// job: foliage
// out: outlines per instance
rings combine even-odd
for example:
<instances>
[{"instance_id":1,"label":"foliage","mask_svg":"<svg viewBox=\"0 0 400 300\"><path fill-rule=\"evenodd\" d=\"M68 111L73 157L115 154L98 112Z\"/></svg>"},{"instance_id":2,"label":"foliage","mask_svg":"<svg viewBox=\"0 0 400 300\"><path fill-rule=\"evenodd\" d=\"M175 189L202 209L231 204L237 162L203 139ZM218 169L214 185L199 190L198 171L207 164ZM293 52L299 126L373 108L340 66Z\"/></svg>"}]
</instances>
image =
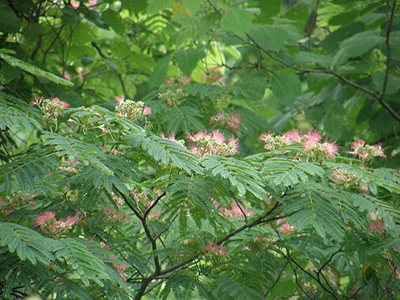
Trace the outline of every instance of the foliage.
<instances>
[{"instance_id":1,"label":"foliage","mask_svg":"<svg viewBox=\"0 0 400 300\"><path fill-rule=\"evenodd\" d=\"M399 102L399 23L397 1L346 1L304 0L298 1L132 0L0 1L0 161L0 299L22 299L35 294L47 299L396 299L400 289L400 208L399 142L397 135L400 109Z\"/></svg>"}]
</instances>

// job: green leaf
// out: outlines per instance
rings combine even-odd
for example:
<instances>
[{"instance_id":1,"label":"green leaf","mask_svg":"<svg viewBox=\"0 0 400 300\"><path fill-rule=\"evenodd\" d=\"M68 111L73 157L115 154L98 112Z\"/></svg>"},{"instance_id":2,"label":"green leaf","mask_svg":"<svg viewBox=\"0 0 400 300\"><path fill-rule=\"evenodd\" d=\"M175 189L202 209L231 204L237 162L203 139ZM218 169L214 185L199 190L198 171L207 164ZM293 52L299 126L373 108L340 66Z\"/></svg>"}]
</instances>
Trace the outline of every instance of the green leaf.
<instances>
[{"instance_id":1,"label":"green leaf","mask_svg":"<svg viewBox=\"0 0 400 300\"><path fill-rule=\"evenodd\" d=\"M327 36L321 43L321 47L325 50L329 52L336 52L339 46L339 43L344 40L360 32L364 31L365 27L363 23L361 22L356 22L343 27L342 27L328 35Z\"/></svg>"},{"instance_id":2,"label":"green leaf","mask_svg":"<svg viewBox=\"0 0 400 300\"><path fill-rule=\"evenodd\" d=\"M155 63L154 58L144 53L140 53L129 57L127 60L127 62L132 68L145 71L150 71L154 69Z\"/></svg>"},{"instance_id":3,"label":"green leaf","mask_svg":"<svg viewBox=\"0 0 400 300\"><path fill-rule=\"evenodd\" d=\"M116 11L109 9L105 11L102 14L104 20L115 32L121 35L125 33L125 24L119 13L116 12Z\"/></svg>"},{"instance_id":4,"label":"green leaf","mask_svg":"<svg viewBox=\"0 0 400 300\"><path fill-rule=\"evenodd\" d=\"M75 85L71 82L61 77L55 75L49 72L43 70L39 68L28 63L11 56L7 55L3 53L0 53L0 58L7 62L7 63L13 67L19 68L35 76L39 76L47 79L58 84L64 85L67 86L73 86Z\"/></svg>"},{"instance_id":5,"label":"green leaf","mask_svg":"<svg viewBox=\"0 0 400 300\"><path fill-rule=\"evenodd\" d=\"M186 76L190 76L192 71L196 67L199 60L203 58L204 58L205 55L203 50L199 49L190 49L186 50L178 51L176 55L177 57L177 62L178 66Z\"/></svg>"},{"instance_id":6,"label":"green leaf","mask_svg":"<svg viewBox=\"0 0 400 300\"><path fill-rule=\"evenodd\" d=\"M1 3L0 1L0 32L8 33L12 33L17 32L20 26L21 22L21 21L17 16L13 9L6 3Z\"/></svg>"},{"instance_id":7,"label":"green leaf","mask_svg":"<svg viewBox=\"0 0 400 300\"><path fill-rule=\"evenodd\" d=\"M149 0L148 3L147 13L150 14L154 14L165 8L169 8L173 5L174 1L175 0Z\"/></svg>"},{"instance_id":8,"label":"green leaf","mask_svg":"<svg viewBox=\"0 0 400 300\"><path fill-rule=\"evenodd\" d=\"M392 76L390 73L387 81L386 94L393 94L397 93L400 88L400 78ZM375 72L372 76L374 83L376 87L379 92L382 92L385 76L385 72L381 71L379 72Z\"/></svg>"},{"instance_id":9,"label":"green leaf","mask_svg":"<svg viewBox=\"0 0 400 300\"><path fill-rule=\"evenodd\" d=\"M250 30L252 21L254 17L253 14L245 10L237 8L229 8L221 19L221 28L225 30L232 31L238 35L244 36L246 32Z\"/></svg>"},{"instance_id":10,"label":"green leaf","mask_svg":"<svg viewBox=\"0 0 400 300\"><path fill-rule=\"evenodd\" d=\"M340 43L340 51L335 55L334 60L334 64L341 64L351 58L357 57L362 55L366 53L378 45L383 41L382 38L377 31L367 31L358 33Z\"/></svg>"},{"instance_id":11,"label":"green leaf","mask_svg":"<svg viewBox=\"0 0 400 300\"><path fill-rule=\"evenodd\" d=\"M275 51L279 51L283 46L285 42L289 37L289 32L277 26L272 26L267 25L263 26L256 26L252 28L249 34L259 45L268 50Z\"/></svg>"},{"instance_id":12,"label":"green leaf","mask_svg":"<svg viewBox=\"0 0 400 300\"><path fill-rule=\"evenodd\" d=\"M290 107L294 102L299 95L300 97L301 89L301 84L299 79L297 75L291 74L286 74L272 78L271 83L271 87L272 91L277 98L279 102L285 105Z\"/></svg>"},{"instance_id":13,"label":"green leaf","mask_svg":"<svg viewBox=\"0 0 400 300\"><path fill-rule=\"evenodd\" d=\"M280 11L281 5L281 1L271 0L262 0L257 6L261 11L261 13L255 18L255 22L264 24L269 22L273 16L277 15Z\"/></svg>"},{"instance_id":14,"label":"green leaf","mask_svg":"<svg viewBox=\"0 0 400 300\"><path fill-rule=\"evenodd\" d=\"M261 71L257 72L253 72L240 78L233 86L234 87L238 87L245 91L254 96L260 97L264 97L266 87L267 87L269 75L268 73Z\"/></svg>"},{"instance_id":15,"label":"green leaf","mask_svg":"<svg viewBox=\"0 0 400 300\"><path fill-rule=\"evenodd\" d=\"M198 10L201 5L203 1L201 0L182 0L183 3L186 8L193 14Z\"/></svg>"},{"instance_id":16,"label":"green leaf","mask_svg":"<svg viewBox=\"0 0 400 300\"><path fill-rule=\"evenodd\" d=\"M339 14L333 17L329 20L329 25L334 26L342 25L340 26L342 26L350 24L354 20L360 15L359 11L354 10L349 12Z\"/></svg>"},{"instance_id":17,"label":"green leaf","mask_svg":"<svg viewBox=\"0 0 400 300\"><path fill-rule=\"evenodd\" d=\"M168 70L168 67L171 60L171 56L167 56L158 61L154 68L153 74L151 76L149 82L149 86L151 87L155 87L164 82L165 77L166 78Z\"/></svg>"},{"instance_id":18,"label":"green leaf","mask_svg":"<svg viewBox=\"0 0 400 300\"><path fill-rule=\"evenodd\" d=\"M305 65L315 65L317 64L325 68L329 68L331 64L333 59L332 57L328 55L324 55L316 54L308 52L301 52L295 55L296 62L297 61Z\"/></svg>"}]
</instances>

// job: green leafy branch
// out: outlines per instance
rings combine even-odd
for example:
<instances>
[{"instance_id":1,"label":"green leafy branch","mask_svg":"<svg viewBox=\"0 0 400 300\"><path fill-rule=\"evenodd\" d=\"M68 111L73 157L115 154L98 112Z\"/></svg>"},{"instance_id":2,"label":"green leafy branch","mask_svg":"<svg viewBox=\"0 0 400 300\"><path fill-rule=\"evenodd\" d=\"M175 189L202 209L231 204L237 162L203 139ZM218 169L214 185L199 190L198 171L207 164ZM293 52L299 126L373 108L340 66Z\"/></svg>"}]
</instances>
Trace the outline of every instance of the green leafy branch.
<instances>
[{"instance_id":1,"label":"green leafy branch","mask_svg":"<svg viewBox=\"0 0 400 300\"><path fill-rule=\"evenodd\" d=\"M383 100L386 90L386 88L389 76L390 47L389 44L388 49L386 68L384 84L381 94L379 95L375 92L364 87L348 79L339 73L330 69L307 69L298 67L287 62L279 58L272 54L272 52L261 45L247 32L245 32L245 36L250 40L250 42L244 38L234 33L235 37L247 44L254 46L260 50L265 53L272 59L280 63L289 68L305 73L320 73L329 74L334 76L340 79L347 84L370 95L382 105L390 114L395 119L400 122L400 116ZM397 0L394 0L392 7L392 10L388 25L386 43L388 46L389 40L390 32ZM206 0L212 7L219 16L222 17L224 16L220 10L210 1L212 0Z\"/></svg>"}]
</instances>

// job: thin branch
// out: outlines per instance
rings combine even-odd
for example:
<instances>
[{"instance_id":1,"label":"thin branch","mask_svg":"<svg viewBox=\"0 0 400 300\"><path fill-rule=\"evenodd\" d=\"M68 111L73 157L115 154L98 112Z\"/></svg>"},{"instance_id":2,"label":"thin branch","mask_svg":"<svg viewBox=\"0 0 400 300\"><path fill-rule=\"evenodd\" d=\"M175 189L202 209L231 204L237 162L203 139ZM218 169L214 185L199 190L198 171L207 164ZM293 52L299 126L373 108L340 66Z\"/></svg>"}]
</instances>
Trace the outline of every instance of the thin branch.
<instances>
[{"instance_id":1,"label":"thin branch","mask_svg":"<svg viewBox=\"0 0 400 300\"><path fill-rule=\"evenodd\" d=\"M289 260L287 260L285 264L281 270L277 278L269 290L264 294L264 298L266 298L276 285L279 281L286 267L289 263Z\"/></svg>"},{"instance_id":2,"label":"thin branch","mask_svg":"<svg viewBox=\"0 0 400 300\"><path fill-rule=\"evenodd\" d=\"M147 216L150 212L158 203L166 194L166 192L164 192L159 196L157 198L145 212L143 216L144 216L145 219Z\"/></svg>"},{"instance_id":3,"label":"thin branch","mask_svg":"<svg viewBox=\"0 0 400 300\"><path fill-rule=\"evenodd\" d=\"M281 252L283 256L292 262L303 272L309 276L315 281L328 293L332 295L335 299L340 300L339 296L337 295L336 294L330 285L328 284L329 289L322 283L319 277L315 277L313 274L306 270L297 262L291 257L289 253L286 255L285 253ZM325 280L326 282L326 279Z\"/></svg>"},{"instance_id":4,"label":"thin branch","mask_svg":"<svg viewBox=\"0 0 400 300\"><path fill-rule=\"evenodd\" d=\"M340 247L340 249L333 253L328 260L328 261L325 262L316 273L318 277L318 274L322 274L321 273L324 267L328 265L332 260L334 256L343 251L342 250Z\"/></svg>"},{"instance_id":5,"label":"thin branch","mask_svg":"<svg viewBox=\"0 0 400 300\"><path fill-rule=\"evenodd\" d=\"M396 6L397 0L394 0L389 21L388 24L386 34L387 57L386 62L386 68L383 86L381 94L379 98L382 101L386 92L388 82L390 63L391 53L390 36L393 20Z\"/></svg>"},{"instance_id":6,"label":"thin branch","mask_svg":"<svg viewBox=\"0 0 400 300\"><path fill-rule=\"evenodd\" d=\"M122 90L124 95L128 95L127 94L126 88L121 75L117 70L113 69L117 75L121 85ZM91 42L91 43L95 48L99 54L104 60L108 60L108 58L103 54L101 50L97 45L95 42Z\"/></svg>"}]
</instances>

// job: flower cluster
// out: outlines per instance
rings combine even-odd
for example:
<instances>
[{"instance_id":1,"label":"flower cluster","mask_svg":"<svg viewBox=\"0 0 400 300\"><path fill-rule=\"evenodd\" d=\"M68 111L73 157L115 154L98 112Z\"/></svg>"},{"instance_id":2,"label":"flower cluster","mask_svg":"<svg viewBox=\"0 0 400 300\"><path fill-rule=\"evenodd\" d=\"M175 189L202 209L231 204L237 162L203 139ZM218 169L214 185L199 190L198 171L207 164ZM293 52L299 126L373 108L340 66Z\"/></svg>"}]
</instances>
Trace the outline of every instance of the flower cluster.
<instances>
[{"instance_id":1,"label":"flower cluster","mask_svg":"<svg viewBox=\"0 0 400 300\"><path fill-rule=\"evenodd\" d=\"M135 101L123 98L125 97L123 96L119 97L115 97L118 104L115 109L115 111L116 115L125 117L126 118L132 120L136 120L140 118L140 117L144 115L148 115L152 113L151 108L146 106L143 102L139 101Z\"/></svg>"},{"instance_id":2,"label":"flower cluster","mask_svg":"<svg viewBox=\"0 0 400 300\"><path fill-rule=\"evenodd\" d=\"M285 234L292 232L296 227L297 226L291 225L290 224L286 222L286 224L285 222L282 226L281 232Z\"/></svg>"},{"instance_id":3,"label":"flower cluster","mask_svg":"<svg viewBox=\"0 0 400 300\"><path fill-rule=\"evenodd\" d=\"M60 116L62 111L68 107L69 107L69 104L60 100L57 98L45 99L42 97L35 97L35 99L30 103L33 105L37 105L44 114L43 120L57 120L58 116Z\"/></svg>"},{"instance_id":4,"label":"flower cluster","mask_svg":"<svg viewBox=\"0 0 400 300\"><path fill-rule=\"evenodd\" d=\"M47 233L51 233L52 237L58 237L62 234L66 234L71 230L73 225L77 224L78 220L77 216L67 216L67 219L57 221L55 217L55 212L47 212L42 215L38 216L35 222L35 225L40 227L43 234Z\"/></svg>"},{"instance_id":5,"label":"flower cluster","mask_svg":"<svg viewBox=\"0 0 400 300\"><path fill-rule=\"evenodd\" d=\"M383 227L385 226L385 222L381 220L380 220L378 212L370 212L372 213L368 213L367 216L369 219L369 225L371 232L380 233L384 232L383 231Z\"/></svg>"},{"instance_id":6,"label":"flower cluster","mask_svg":"<svg viewBox=\"0 0 400 300\"><path fill-rule=\"evenodd\" d=\"M161 98L166 100L166 103L168 107L170 107L175 103L179 102L179 100L183 99L184 94L183 93L183 89L182 87L186 85L193 80L192 79L191 77L190 77L181 76L177 78L171 77L165 79L165 83L167 84L168 88L165 92L161 93L158 94L158 98L162 99ZM174 89L173 86L177 83L178 87Z\"/></svg>"},{"instance_id":7,"label":"flower cluster","mask_svg":"<svg viewBox=\"0 0 400 300\"><path fill-rule=\"evenodd\" d=\"M351 186L356 186L360 183L360 179L357 176L357 174L349 172L350 171L342 170L341 168L337 168L332 174L333 178L335 179L338 184L343 184L345 188L349 188Z\"/></svg>"},{"instance_id":8,"label":"flower cluster","mask_svg":"<svg viewBox=\"0 0 400 300\"><path fill-rule=\"evenodd\" d=\"M351 149L354 151L346 152L354 155L352 156L358 156L359 160L364 161L366 162L371 160L375 157L387 158L386 157L384 153L384 149L379 145L373 145L375 146L367 145L366 146L365 141L361 140L358 141L353 143L352 142Z\"/></svg>"},{"instance_id":9,"label":"flower cluster","mask_svg":"<svg viewBox=\"0 0 400 300\"><path fill-rule=\"evenodd\" d=\"M234 138L229 139L228 143L226 143L226 140L223 134L218 131L214 131L208 134L206 130L204 132L200 132L194 135L188 135L188 139L194 143L194 144L190 149L191 152L203 157L207 155L232 156L238 153L238 139Z\"/></svg>"},{"instance_id":10,"label":"flower cluster","mask_svg":"<svg viewBox=\"0 0 400 300\"><path fill-rule=\"evenodd\" d=\"M34 203L35 196L27 197L26 197L22 195L20 196L13 197L13 196L0 197L0 214L4 216L6 216L14 212L19 209L25 208L27 205L30 206L35 206L35 201Z\"/></svg>"},{"instance_id":11,"label":"flower cluster","mask_svg":"<svg viewBox=\"0 0 400 300\"><path fill-rule=\"evenodd\" d=\"M335 143L325 142L321 143L322 138L320 134L315 131L311 131L305 134L301 135L297 130L293 130L284 134L281 136L273 136L275 135L270 133L266 134L262 134L259 139L260 140L265 142L264 148L270 151L279 150L281 147L290 145L293 142L297 142L302 144L304 148L307 158L312 161L321 162L325 160L331 160L338 151L338 147Z\"/></svg>"},{"instance_id":12,"label":"flower cluster","mask_svg":"<svg viewBox=\"0 0 400 300\"><path fill-rule=\"evenodd\" d=\"M232 203L230 208L222 207L219 209L222 215L226 217L227 218L234 218L234 217L238 218L246 216L251 216L255 214L254 212L249 212L247 208L245 206L238 204L234 203L233 205Z\"/></svg>"},{"instance_id":13,"label":"flower cluster","mask_svg":"<svg viewBox=\"0 0 400 300\"><path fill-rule=\"evenodd\" d=\"M227 114L223 112L220 112L210 118L210 126L214 124L221 126L222 128L226 128L232 131L233 132L240 129L240 125L241 117L238 115L233 113Z\"/></svg>"},{"instance_id":14,"label":"flower cluster","mask_svg":"<svg viewBox=\"0 0 400 300\"><path fill-rule=\"evenodd\" d=\"M184 147L185 141L181 139L180 140L176 140L175 135L175 134L176 133L173 132L169 133L167 137L166 137L163 132L161 135L161 138L166 139L170 141L174 142Z\"/></svg>"},{"instance_id":15,"label":"flower cluster","mask_svg":"<svg viewBox=\"0 0 400 300\"><path fill-rule=\"evenodd\" d=\"M274 136L274 134L269 133L267 134L262 134L259 139L259 140L264 142L265 144L264 149L271 151L279 150L281 147L290 145L291 142L290 141L287 137L281 136Z\"/></svg>"},{"instance_id":16,"label":"flower cluster","mask_svg":"<svg viewBox=\"0 0 400 300\"><path fill-rule=\"evenodd\" d=\"M213 85L226 86L226 82L228 78L228 77L223 74L220 69L216 67L211 69L205 74L202 77L205 82Z\"/></svg>"},{"instance_id":17,"label":"flower cluster","mask_svg":"<svg viewBox=\"0 0 400 300\"><path fill-rule=\"evenodd\" d=\"M226 247L221 247L215 244L209 244L211 245L207 245L204 249L205 254L206 253L218 255L225 255L227 254L227 250Z\"/></svg>"},{"instance_id":18,"label":"flower cluster","mask_svg":"<svg viewBox=\"0 0 400 300\"><path fill-rule=\"evenodd\" d=\"M112 222L115 223L127 221L131 218L126 217L125 214L118 213L114 208L109 207L103 209L104 216L104 220L108 222Z\"/></svg>"}]
</instances>

